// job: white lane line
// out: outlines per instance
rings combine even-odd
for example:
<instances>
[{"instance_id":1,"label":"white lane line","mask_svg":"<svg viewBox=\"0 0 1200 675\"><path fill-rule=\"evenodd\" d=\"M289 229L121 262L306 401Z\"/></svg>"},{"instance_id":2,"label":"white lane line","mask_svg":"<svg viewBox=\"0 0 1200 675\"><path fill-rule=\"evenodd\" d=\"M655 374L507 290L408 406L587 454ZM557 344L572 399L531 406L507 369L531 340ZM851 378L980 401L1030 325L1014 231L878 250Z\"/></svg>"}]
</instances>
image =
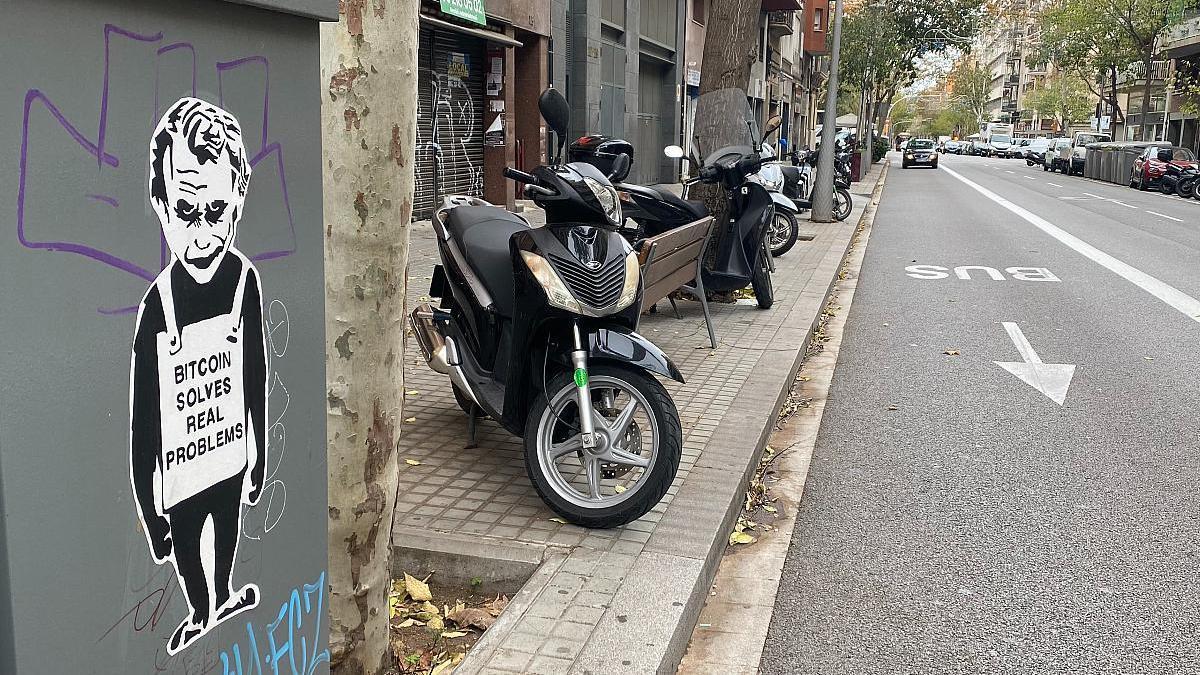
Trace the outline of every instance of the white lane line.
<instances>
[{"instance_id":1,"label":"white lane line","mask_svg":"<svg viewBox=\"0 0 1200 675\"><path fill-rule=\"evenodd\" d=\"M1035 178L1031 176L1025 175L1024 175L1021 177L1031 180L1035 180Z\"/></svg>"},{"instance_id":2,"label":"white lane line","mask_svg":"<svg viewBox=\"0 0 1200 675\"><path fill-rule=\"evenodd\" d=\"M1005 170L1006 173L1015 174L1015 172L1011 170Z\"/></svg>"},{"instance_id":3,"label":"white lane line","mask_svg":"<svg viewBox=\"0 0 1200 675\"><path fill-rule=\"evenodd\" d=\"M1169 219L1170 220L1178 222L1184 222L1183 220L1166 214L1164 214L1149 210L1146 210L1147 213L1157 216Z\"/></svg>"},{"instance_id":4,"label":"white lane line","mask_svg":"<svg viewBox=\"0 0 1200 675\"><path fill-rule=\"evenodd\" d=\"M1164 282L1102 251L1025 209L946 167L945 172L999 205L1020 217L1065 245L1137 286L1195 321L1200 322L1200 301Z\"/></svg>"},{"instance_id":5,"label":"white lane line","mask_svg":"<svg viewBox=\"0 0 1200 675\"><path fill-rule=\"evenodd\" d=\"M1103 197L1092 193L1081 193L1084 195L1098 200L1111 202L1129 208L1133 209L1137 209L1138 207L1131 205L1115 199Z\"/></svg>"},{"instance_id":6,"label":"white lane line","mask_svg":"<svg viewBox=\"0 0 1200 675\"><path fill-rule=\"evenodd\" d=\"M1055 183L1049 182L1046 183L1046 184L1054 187L1061 188L1064 186Z\"/></svg>"}]
</instances>

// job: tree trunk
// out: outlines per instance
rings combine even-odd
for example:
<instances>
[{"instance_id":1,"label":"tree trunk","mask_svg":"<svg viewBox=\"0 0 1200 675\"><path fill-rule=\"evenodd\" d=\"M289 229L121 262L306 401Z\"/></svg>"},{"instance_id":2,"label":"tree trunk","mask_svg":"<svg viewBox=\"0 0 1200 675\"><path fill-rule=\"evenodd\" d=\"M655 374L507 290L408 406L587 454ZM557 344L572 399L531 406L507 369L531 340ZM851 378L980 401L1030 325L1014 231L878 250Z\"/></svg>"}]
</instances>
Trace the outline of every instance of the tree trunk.
<instances>
[{"instance_id":1,"label":"tree trunk","mask_svg":"<svg viewBox=\"0 0 1200 675\"><path fill-rule=\"evenodd\" d=\"M323 194L325 230L326 320L326 358L328 410L330 637L333 673L374 675L390 667L388 593L391 581L390 537L397 492L397 444L403 397L403 354L407 249L412 206L417 87L416 68L419 0L348 0L341 3L342 15L338 24L321 24Z\"/></svg>"},{"instance_id":2,"label":"tree trunk","mask_svg":"<svg viewBox=\"0 0 1200 675\"><path fill-rule=\"evenodd\" d=\"M756 60L761 0L711 0L706 26L701 68L700 95L728 88L747 89L750 82L751 64ZM724 190L716 186L697 184L691 198L702 198L710 214L714 215L718 224L714 232L714 243L708 247L710 255L714 255L727 228L719 226L727 220L724 213L726 202ZM736 113L708 107L706 112L715 115ZM702 128L698 119L695 128ZM706 159L702 156L696 159L702 162Z\"/></svg>"},{"instance_id":3,"label":"tree trunk","mask_svg":"<svg viewBox=\"0 0 1200 675\"><path fill-rule=\"evenodd\" d=\"M1154 52L1151 50L1144 53L1143 57L1144 73L1144 86L1142 100L1142 117L1141 121L1142 135L1142 141L1146 142L1155 140L1151 137L1153 133L1152 129L1153 125L1150 120L1151 80L1152 72L1151 74Z\"/></svg>"}]
</instances>

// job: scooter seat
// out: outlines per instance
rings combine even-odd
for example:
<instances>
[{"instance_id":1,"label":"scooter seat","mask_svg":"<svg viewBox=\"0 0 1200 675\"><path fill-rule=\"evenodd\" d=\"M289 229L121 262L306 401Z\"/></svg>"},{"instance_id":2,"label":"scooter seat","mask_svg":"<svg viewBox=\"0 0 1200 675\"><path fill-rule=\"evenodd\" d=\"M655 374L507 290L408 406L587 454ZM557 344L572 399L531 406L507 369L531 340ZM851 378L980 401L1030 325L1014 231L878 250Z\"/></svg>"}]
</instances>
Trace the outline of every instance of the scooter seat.
<instances>
[{"instance_id":1,"label":"scooter seat","mask_svg":"<svg viewBox=\"0 0 1200 675\"><path fill-rule=\"evenodd\" d=\"M665 189L658 189L658 191L664 201L677 207L685 209L692 213L696 220L708 216L707 210L702 202L697 202L685 200L677 196L669 190Z\"/></svg>"},{"instance_id":2,"label":"scooter seat","mask_svg":"<svg viewBox=\"0 0 1200 675\"><path fill-rule=\"evenodd\" d=\"M512 317L514 305L515 278L509 244L512 234L529 229L527 222L510 212L494 207L470 206L460 206L449 211L446 216L445 227L458 246L467 262L491 296L497 312L503 316Z\"/></svg>"}]
</instances>

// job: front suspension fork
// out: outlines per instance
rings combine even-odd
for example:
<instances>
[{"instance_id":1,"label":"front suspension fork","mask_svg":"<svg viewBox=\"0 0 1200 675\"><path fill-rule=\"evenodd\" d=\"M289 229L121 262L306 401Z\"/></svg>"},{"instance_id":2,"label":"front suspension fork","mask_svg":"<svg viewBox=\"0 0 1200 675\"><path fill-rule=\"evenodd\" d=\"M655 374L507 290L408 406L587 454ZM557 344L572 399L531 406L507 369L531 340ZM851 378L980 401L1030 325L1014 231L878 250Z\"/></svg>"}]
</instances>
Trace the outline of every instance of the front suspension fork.
<instances>
[{"instance_id":1,"label":"front suspension fork","mask_svg":"<svg viewBox=\"0 0 1200 675\"><path fill-rule=\"evenodd\" d=\"M573 369L573 379L576 386L580 422L581 440L584 448L590 450L595 448L597 444L595 434L592 399L591 395L587 365L588 350L577 322L572 324L574 348L571 354L571 358Z\"/></svg>"}]
</instances>

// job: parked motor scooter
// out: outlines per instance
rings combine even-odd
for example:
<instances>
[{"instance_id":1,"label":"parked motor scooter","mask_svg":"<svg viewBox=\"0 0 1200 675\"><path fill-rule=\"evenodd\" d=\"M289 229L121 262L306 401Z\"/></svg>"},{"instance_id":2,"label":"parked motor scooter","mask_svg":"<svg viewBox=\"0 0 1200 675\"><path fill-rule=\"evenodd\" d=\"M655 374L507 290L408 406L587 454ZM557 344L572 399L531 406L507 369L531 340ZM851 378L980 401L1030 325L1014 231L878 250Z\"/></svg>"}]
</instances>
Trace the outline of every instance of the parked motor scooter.
<instances>
[{"instance_id":1,"label":"parked motor scooter","mask_svg":"<svg viewBox=\"0 0 1200 675\"><path fill-rule=\"evenodd\" d=\"M811 209L812 199L816 181L815 171L818 161L819 151L810 151L806 149L798 149L791 154L792 167L784 167L785 182L784 194L792 199L802 211ZM852 198L849 191L850 183L850 175L849 152L835 153L834 164L835 175L834 186L833 215L836 221L844 221L851 213L853 206Z\"/></svg>"},{"instance_id":2,"label":"parked motor scooter","mask_svg":"<svg viewBox=\"0 0 1200 675\"><path fill-rule=\"evenodd\" d=\"M409 315L415 335L430 368L449 375L460 406L469 414L472 438L478 415L489 416L510 432L523 438L526 471L540 497L561 517L584 527L615 527L639 518L659 502L674 480L681 455L681 428L676 405L655 374L683 382L679 369L649 340L636 332L642 292L637 255L617 232L622 220L619 200L607 177L593 165L576 163L560 164L569 114L568 102L554 89L548 89L539 100L539 111L559 139L555 162L526 173L507 168L504 176L525 184L524 193L546 211L547 226L532 229L523 218L478 199L449 196L433 218L441 262L435 269L429 295L440 300L436 307L422 303Z\"/></svg>"},{"instance_id":3,"label":"parked motor scooter","mask_svg":"<svg viewBox=\"0 0 1200 675\"><path fill-rule=\"evenodd\" d=\"M774 148L766 145L764 135L764 144L760 154L765 162L757 173L750 176L748 180L757 182L768 190L774 203L775 212L769 227L767 242L772 257L781 256L789 251L797 242L799 234L799 225L796 217L802 210L791 197L783 192L786 181L780 161L777 160ZM768 121L767 135L781 124L781 118L776 117Z\"/></svg>"},{"instance_id":4,"label":"parked motor scooter","mask_svg":"<svg viewBox=\"0 0 1200 675\"><path fill-rule=\"evenodd\" d=\"M726 89L707 93L697 98L693 164L700 167L698 177L685 181L683 199L666 190L623 183L617 185L625 212L636 224L625 233L635 240L663 232L708 215L704 204L687 200L689 188L698 183L721 185L726 191L725 222L713 226L719 243L702 266L702 284L707 291L728 292L752 286L759 307L765 309L772 305L774 293L770 275L774 264L765 239L775 210L772 194L759 183L748 180L750 176L758 172L766 161L760 154L760 137L755 130L754 116L741 89ZM681 147L673 145L663 149L667 157L680 160L685 154ZM774 117L770 124L776 125L779 119ZM706 157L702 163L697 156Z\"/></svg>"},{"instance_id":5,"label":"parked motor scooter","mask_svg":"<svg viewBox=\"0 0 1200 675\"><path fill-rule=\"evenodd\" d=\"M1168 148L1159 149L1157 159L1164 164L1164 172L1159 181L1160 190L1165 194L1177 194L1182 197L1187 198L1194 196L1197 180L1200 176L1200 170L1194 164L1176 160L1173 149Z\"/></svg>"}]
</instances>

